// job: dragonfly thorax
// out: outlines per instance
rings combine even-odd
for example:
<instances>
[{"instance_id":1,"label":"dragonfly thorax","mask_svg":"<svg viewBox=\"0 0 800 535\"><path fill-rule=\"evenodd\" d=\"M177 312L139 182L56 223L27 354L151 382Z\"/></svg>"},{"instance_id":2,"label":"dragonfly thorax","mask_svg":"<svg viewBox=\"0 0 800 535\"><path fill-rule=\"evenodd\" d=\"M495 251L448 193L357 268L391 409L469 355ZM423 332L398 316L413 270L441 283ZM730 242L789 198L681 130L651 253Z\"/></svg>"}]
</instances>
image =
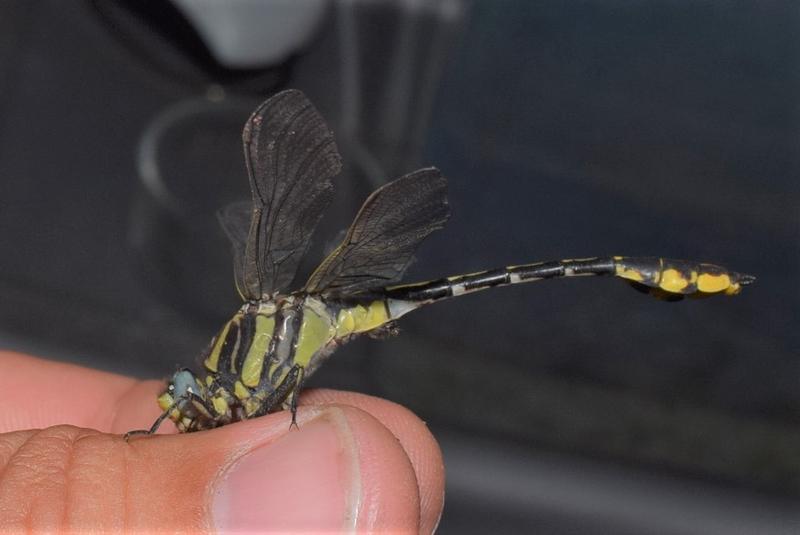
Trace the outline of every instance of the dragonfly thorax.
<instances>
[{"instance_id":1,"label":"dragonfly thorax","mask_svg":"<svg viewBox=\"0 0 800 535\"><path fill-rule=\"evenodd\" d=\"M158 401L182 432L209 428L287 408L294 402L304 379L314 372L334 349L356 335L380 328L392 319L384 299L343 303L336 301L327 302L318 296L303 294L290 294L267 300L252 301L244 304L211 341L203 359L204 377L199 377L187 370L181 370L174 375L166 391Z\"/></svg>"}]
</instances>

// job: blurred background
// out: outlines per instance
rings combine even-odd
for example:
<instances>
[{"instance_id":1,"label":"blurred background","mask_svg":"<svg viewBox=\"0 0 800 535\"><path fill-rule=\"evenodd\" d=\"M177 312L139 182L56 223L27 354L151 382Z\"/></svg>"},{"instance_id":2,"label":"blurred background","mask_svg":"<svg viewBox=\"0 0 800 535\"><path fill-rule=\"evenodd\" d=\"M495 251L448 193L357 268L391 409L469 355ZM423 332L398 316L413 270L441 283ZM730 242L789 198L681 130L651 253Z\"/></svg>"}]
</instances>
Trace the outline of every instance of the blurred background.
<instances>
[{"instance_id":1,"label":"blurred background","mask_svg":"<svg viewBox=\"0 0 800 535\"><path fill-rule=\"evenodd\" d=\"M314 386L345 388L386 397L413 409L441 440L448 472L448 495L440 533L659 534L800 533L800 258L800 137L800 7L795 1L608 1L241 0L103 1L7 0L0 3L0 346L141 377L165 377L178 366L194 364L210 338L237 308L228 247L213 212L248 193L240 143L241 126L255 104L284 87L304 90L330 123L346 162L333 207L323 221L298 279L298 287L374 187L423 165L437 165L449 177L452 217L446 229L428 238L405 279L410 281L540 260L612 254L655 255L713 261L760 277L739 297L662 304L612 279L563 280L484 292L420 311L401 321L402 336L383 341L359 340L343 348L312 380Z\"/></svg>"}]
</instances>

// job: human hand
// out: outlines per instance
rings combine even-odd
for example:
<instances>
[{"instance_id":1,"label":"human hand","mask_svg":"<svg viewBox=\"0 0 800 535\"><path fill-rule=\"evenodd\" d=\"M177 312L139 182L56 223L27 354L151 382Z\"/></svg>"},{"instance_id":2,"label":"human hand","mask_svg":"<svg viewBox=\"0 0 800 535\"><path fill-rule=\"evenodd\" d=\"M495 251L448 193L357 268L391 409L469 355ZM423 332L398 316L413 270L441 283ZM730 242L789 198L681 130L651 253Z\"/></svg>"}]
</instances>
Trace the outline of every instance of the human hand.
<instances>
[{"instance_id":1,"label":"human hand","mask_svg":"<svg viewBox=\"0 0 800 535\"><path fill-rule=\"evenodd\" d=\"M303 395L298 413L299 429L290 429L290 415L278 413L204 432L181 435L168 434L122 440L122 432L148 426L160 413L154 401L164 383L140 380L8 352L0 352L3 372L0 376L0 531L68 531L295 532L367 532L432 533L443 507L444 470L439 446L422 421L405 408L384 400L359 394L325 390L310 390Z\"/></svg>"}]
</instances>

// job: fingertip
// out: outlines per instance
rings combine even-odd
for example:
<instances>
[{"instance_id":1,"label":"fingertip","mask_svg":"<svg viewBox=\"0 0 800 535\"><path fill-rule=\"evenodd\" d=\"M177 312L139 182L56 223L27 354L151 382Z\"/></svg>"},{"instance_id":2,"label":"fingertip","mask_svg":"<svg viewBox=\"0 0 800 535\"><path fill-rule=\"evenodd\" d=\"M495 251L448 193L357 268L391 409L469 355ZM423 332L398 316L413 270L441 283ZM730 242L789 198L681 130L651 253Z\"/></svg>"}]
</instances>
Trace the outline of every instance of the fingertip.
<instances>
[{"instance_id":1,"label":"fingertip","mask_svg":"<svg viewBox=\"0 0 800 535\"><path fill-rule=\"evenodd\" d=\"M442 453L438 443L426 424L414 413L402 405L380 398L358 393L324 389L313 389L304 392L301 403L311 405L341 404L356 407L370 414L382 423L399 441L413 466L419 489L420 503L420 533L433 533L438 523L444 506L445 484L445 469Z\"/></svg>"},{"instance_id":2,"label":"fingertip","mask_svg":"<svg viewBox=\"0 0 800 535\"><path fill-rule=\"evenodd\" d=\"M358 531L377 532L416 533L419 529L421 513L419 487L414 467L405 449L398 439L383 423L367 412L351 406L338 406L346 417L358 450L361 487L361 493L357 527Z\"/></svg>"},{"instance_id":3,"label":"fingertip","mask_svg":"<svg viewBox=\"0 0 800 535\"><path fill-rule=\"evenodd\" d=\"M288 430L288 416L284 415L279 419L288 431L276 438L256 441L242 454L231 461L214 484L211 505L214 527L219 531L227 532L244 530L334 532L347 531L416 533L419 525L419 494L414 470L404 450L395 437L384 425L368 413L353 406L301 407L299 430ZM264 429L255 429L253 421L230 427L238 434L263 433ZM258 506L266 497L271 504L269 510Z\"/></svg>"}]
</instances>

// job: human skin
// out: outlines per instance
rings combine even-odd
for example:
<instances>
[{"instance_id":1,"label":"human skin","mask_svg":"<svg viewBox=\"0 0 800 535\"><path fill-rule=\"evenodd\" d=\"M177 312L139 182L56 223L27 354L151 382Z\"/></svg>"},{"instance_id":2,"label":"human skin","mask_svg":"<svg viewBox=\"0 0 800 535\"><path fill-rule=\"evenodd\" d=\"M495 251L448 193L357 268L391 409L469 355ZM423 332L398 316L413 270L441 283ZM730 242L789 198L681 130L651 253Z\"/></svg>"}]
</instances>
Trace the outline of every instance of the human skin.
<instances>
[{"instance_id":1,"label":"human skin","mask_svg":"<svg viewBox=\"0 0 800 535\"><path fill-rule=\"evenodd\" d=\"M423 422L399 405L367 395L329 390L312 390L303 394L298 415L299 429L290 427L290 416L282 412L204 432L177 435L168 421L158 435L122 440L123 432L148 426L160 414L154 398L165 388L161 381L145 381L0 350L4 373L0 374L0 532L29 531L238 532L354 532L431 533L435 528L443 507L444 469L439 446Z\"/></svg>"}]
</instances>

